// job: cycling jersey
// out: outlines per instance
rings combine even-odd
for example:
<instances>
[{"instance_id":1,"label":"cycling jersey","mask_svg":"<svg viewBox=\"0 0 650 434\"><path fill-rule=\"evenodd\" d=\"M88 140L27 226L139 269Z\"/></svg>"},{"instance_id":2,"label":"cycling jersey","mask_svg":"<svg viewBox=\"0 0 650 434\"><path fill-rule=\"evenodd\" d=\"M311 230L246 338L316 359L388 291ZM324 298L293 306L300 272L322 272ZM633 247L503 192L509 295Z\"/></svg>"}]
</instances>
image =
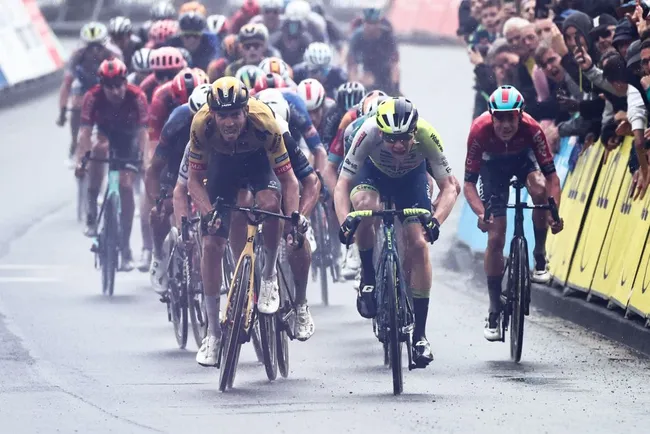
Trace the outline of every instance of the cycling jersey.
<instances>
[{"instance_id":1,"label":"cycling jersey","mask_svg":"<svg viewBox=\"0 0 650 434\"><path fill-rule=\"evenodd\" d=\"M190 109L188 103L175 107L164 126L161 132L156 150L156 154L166 161L166 168L161 175L165 179L167 184L173 187L176 181L178 174L178 170L183 158L184 151L190 135L190 129L193 117L194 116Z\"/></svg>"},{"instance_id":2,"label":"cycling jersey","mask_svg":"<svg viewBox=\"0 0 650 434\"><path fill-rule=\"evenodd\" d=\"M225 71L229 64L229 60L225 57L221 57L210 62L206 71L208 75L209 79L211 83L224 76L225 75Z\"/></svg>"},{"instance_id":3,"label":"cycling jersey","mask_svg":"<svg viewBox=\"0 0 650 434\"><path fill-rule=\"evenodd\" d=\"M328 160L339 166L345 155L344 150L344 133L347 127L355 120L359 117L359 111L357 107L353 107L342 115L342 117L336 128L337 128L335 136L330 143L329 147Z\"/></svg>"},{"instance_id":4,"label":"cycling jersey","mask_svg":"<svg viewBox=\"0 0 650 434\"><path fill-rule=\"evenodd\" d=\"M434 179L440 180L451 175L452 170L443 152L442 142L437 132L432 125L422 119L418 120L415 136L415 142L408 154L402 157L396 157L388 149L381 136L380 130L374 116L365 120L363 124L354 136L350 150L346 155L340 175L352 179L366 162L367 157L379 171L392 178L401 178L411 171L421 166L426 160L430 161Z\"/></svg>"},{"instance_id":5,"label":"cycling jersey","mask_svg":"<svg viewBox=\"0 0 650 434\"><path fill-rule=\"evenodd\" d=\"M155 91L161 84L156 77L154 73L150 73L140 84L139 87L145 94L148 102L151 103L152 101L153 95Z\"/></svg>"},{"instance_id":6,"label":"cycling jersey","mask_svg":"<svg viewBox=\"0 0 650 434\"><path fill-rule=\"evenodd\" d=\"M131 85L127 85L126 93L124 99L120 105L116 106L109 102L101 85L96 85L85 94L83 101L81 112L81 126L92 126L96 125L101 132L112 132L117 131L125 133L135 133L139 128L147 126L148 116L146 98L142 90L135 86Z\"/></svg>"},{"instance_id":7,"label":"cycling jersey","mask_svg":"<svg viewBox=\"0 0 650 434\"><path fill-rule=\"evenodd\" d=\"M297 143L290 134L289 125L284 119L276 118L276 122L277 122L283 137L294 173L299 181L301 181L308 176L314 171L307 158L302 151Z\"/></svg>"},{"instance_id":8,"label":"cycling jersey","mask_svg":"<svg viewBox=\"0 0 650 434\"><path fill-rule=\"evenodd\" d=\"M321 139L318 133L314 127L305 102L294 90L285 88L280 89L290 108L290 113L289 124L292 135L297 142L302 135L310 151L322 145Z\"/></svg>"},{"instance_id":9,"label":"cycling jersey","mask_svg":"<svg viewBox=\"0 0 650 434\"><path fill-rule=\"evenodd\" d=\"M93 44L79 48L72 54L67 66L67 74L74 77L79 83L82 91L77 94L81 95L93 86L99 83L99 79L97 72L100 64L105 60L113 58L118 58L122 59L122 54L120 49L112 43L108 43L104 45Z\"/></svg>"},{"instance_id":10,"label":"cycling jersey","mask_svg":"<svg viewBox=\"0 0 650 434\"><path fill-rule=\"evenodd\" d=\"M149 137L151 141L156 142L160 139L161 132L173 110L179 106L180 104L174 100L172 90L172 82L167 82L156 89L153 95L149 109Z\"/></svg>"},{"instance_id":11,"label":"cycling jersey","mask_svg":"<svg viewBox=\"0 0 650 434\"><path fill-rule=\"evenodd\" d=\"M201 41L199 46L195 51L191 53L192 61L190 67L197 67L205 71L212 60L222 57L220 38L216 35L206 32L201 35ZM184 48L182 37L179 35L169 38L167 45L179 48Z\"/></svg>"},{"instance_id":12,"label":"cycling jersey","mask_svg":"<svg viewBox=\"0 0 650 434\"><path fill-rule=\"evenodd\" d=\"M539 124L528 114L524 113L521 119L518 131L512 139L506 142L496 136L492 122L492 118L490 112L485 112L473 121L467 141L467 156L465 166L465 181L477 183L483 161L495 160L501 157L521 155L531 148L544 176L555 172L553 156L545 136Z\"/></svg>"},{"instance_id":13,"label":"cycling jersey","mask_svg":"<svg viewBox=\"0 0 650 434\"><path fill-rule=\"evenodd\" d=\"M298 39L296 48L286 46L282 32L278 32L277 35L271 36L271 44L278 49L281 54L281 58L289 65L292 67L303 61L303 56L306 49L313 40L308 33L302 33L296 38Z\"/></svg>"},{"instance_id":14,"label":"cycling jersey","mask_svg":"<svg viewBox=\"0 0 650 434\"><path fill-rule=\"evenodd\" d=\"M301 62L294 67L294 81L298 83L307 78L316 78L322 84L326 91L326 95L331 98L335 98L338 87L343 83L347 82L348 78L347 74L341 67L335 66L327 70L323 77L318 77L305 62Z\"/></svg>"},{"instance_id":15,"label":"cycling jersey","mask_svg":"<svg viewBox=\"0 0 650 434\"><path fill-rule=\"evenodd\" d=\"M234 144L224 141L217 130L213 115L208 106L204 105L194 117L191 128L190 141L191 145L190 154L190 166L198 170L207 170L210 158L215 155L225 155L248 154L264 149L271 167L277 175L291 170L291 165L284 141L271 109L264 103L252 97L248 102L248 114L247 123L239 139Z\"/></svg>"},{"instance_id":16,"label":"cycling jersey","mask_svg":"<svg viewBox=\"0 0 650 434\"><path fill-rule=\"evenodd\" d=\"M236 60L231 63L226 67L224 72L224 76L235 76L238 70L243 66L249 64L242 58ZM264 57L280 57L281 55L279 51L272 46L268 46L264 54ZM254 65L257 66L257 64Z\"/></svg>"}]
</instances>

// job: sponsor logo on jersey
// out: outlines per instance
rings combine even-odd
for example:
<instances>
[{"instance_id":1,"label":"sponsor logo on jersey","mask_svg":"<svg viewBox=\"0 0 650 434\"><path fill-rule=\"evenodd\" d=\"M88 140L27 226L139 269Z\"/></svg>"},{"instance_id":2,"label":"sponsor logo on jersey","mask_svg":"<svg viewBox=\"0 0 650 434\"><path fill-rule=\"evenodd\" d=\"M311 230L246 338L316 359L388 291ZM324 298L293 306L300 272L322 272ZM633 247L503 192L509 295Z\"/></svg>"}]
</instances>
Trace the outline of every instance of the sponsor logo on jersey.
<instances>
[{"instance_id":1,"label":"sponsor logo on jersey","mask_svg":"<svg viewBox=\"0 0 650 434\"><path fill-rule=\"evenodd\" d=\"M202 146L198 137L198 133L197 135L196 131L192 130L191 133L191 141L193 145L194 146L198 149L202 149Z\"/></svg>"},{"instance_id":2,"label":"sponsor logo on jersey","mask_svg":"<svg viewBox=\"0 0 650 434\"><path fill-rule=\"evenodd\" d=\"M205 170L206 170L207 166L206 164L193 162L190 161L190 168L194 170L200 170L198 171Z\"/></svg>"},{"instance_id":3,"label":"sponsor logo on jersey","mask_svg":"<svg viewBox=\"0 0 650 434\"><path fill-rule=\"evenodd\" d=\"M433 132L430 136L431 139L438 148L440 152L443 152L443 148L439 140L438 136L434 133Z\"/></svg>"},{"instance_id":4,"label":"sponsor logo on jersey","mask_svg":"<svg viewBox=\"0 0 650 434\"><path fill-rule=\"evenodd\" d=\"M279 150L281 141L282 139L280 135L279 134L275 134L272 139L272 142L270 147L270 151L272 154L277 152Z\"/></svg>"},{"instance_id":5,"label":"sponsor logo on jersey","mask_svg":"<svg viewBox=\"0 0 650 434\"><path fill-rule=\"evenodd\" d=\"M351 167L352 169L357 170L358 170L358 165L351 162L350 159L346 158L345 160L345 164Z\"/></svg>"},{"instance_id":6,"label":"sponsor logo on jersey","mask_svg":"<svg viewBox=\"0 0 650 434\"><path fill-rule=\"evenodd\" d=\"M275 158L275 162L276 164L281 162L289 158L289 157L288 153L284 153L279 157Z\"/></svg>"},{"instance_id":7,"label":"sponsor logo on jersey","mask_svg":"<svg viewBox=\"0 0 650 434\"><path fill-rule=\"evenodd\" d=\"M291 170L293 168L292 167L289 161L287 163L281 166L274 169L274 172L278 175L285 173Z\"/></svg>"},{"instance_id":8,"label":"sponsor logo on jersey","mask_svg":"<svg viewBox=\"0 0 650 434\"><path fill-rule=\"evenodd\" d=\"M364 131L360 133L358 138L352 149L352 155L355 155L356 151L361 144L362 144L364 139L367 137L367 133Z\"/></svg>"},{"instance_id":9,"label":"sponsor logo on jersey","mask_svg":"<svg viewBox=\"0 0 650 434\"><path fill-rule=\"evenodd\" d=\"M201 160L203 159L203 155L190 151L189 153L189 157L195 160Z\"/></svg>"}]
</instances>

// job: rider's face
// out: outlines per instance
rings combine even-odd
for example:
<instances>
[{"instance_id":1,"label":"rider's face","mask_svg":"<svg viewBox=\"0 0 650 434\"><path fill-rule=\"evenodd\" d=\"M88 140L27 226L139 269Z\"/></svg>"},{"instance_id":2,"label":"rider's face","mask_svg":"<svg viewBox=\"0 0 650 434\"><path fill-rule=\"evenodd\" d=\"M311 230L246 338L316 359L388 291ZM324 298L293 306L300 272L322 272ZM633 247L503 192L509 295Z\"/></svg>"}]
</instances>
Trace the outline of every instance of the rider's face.
<instances>
[{"instance_id":1,"label":"rider's face","mask_svg":"<svg viewBox=\"0 0 650 434\"><path fill-rule=\"evenodd\" d=\"M202 38L201 34L190 33L186 33L181 35L182 40L184 48L188 50L191 53L195 52L199 47L201 43L201 38Z\"/></svg>"},{"instance_id":2,"label":"rider's face","mask_svg":"<svg viewBox=\"0 0 650 434\"><path fill-rule=\"evenodd\" d=\"M230 142L234 142L241 134L246 122L246 113L244 109L234 109L232 110L228 110L217 112L213 114L216 125L219 132L225 141Z\"/></svg>"},{"instance_id":3,"label":"rider's face","mask_svg":"<svg viewBox=\"0 0 650 434\"><path fill-rule=\"evenodd\" d=\"M310 116L315 128L319 128L320 125L322 121L323 115L323 106L322 106L314 110L310 111L309 112Z\"/></svg>"},{"instance_id":4,"label":"rider's face","mask_svg":"<svg viewBox=\"0 0 650 434\"><path fill-rule=\"evenodd\" d=\"M506 111L504 112L494 112L492 116L494 130L498 138L505 141L510 140L517 133L520 120L520 114L516 111Z\"/></svg>"},{"instance_id":5,"label":"rider's face","mask_svg":"<svg viewBox=\"0 0 650 434\"><path fill-rule=\"evenodd\" d=\"M410 151L412 147L415 142L414 133L408 133L395 135L391 135L382 133L383 139L392 155L399 158L407 155Z\"/></svg>"},{"instance_id":6,"label":"rider's face","mask_svg":"<svg viewBox=\"0 0 650 434\"><path fill-rule=\"evenodd\" d=\"M105 95L109 102L113 104L120 104L124 99L126 92L127 84L126 80L117 80L110 82L105 82L102 87Z\"/></svg>"}]
</instances>

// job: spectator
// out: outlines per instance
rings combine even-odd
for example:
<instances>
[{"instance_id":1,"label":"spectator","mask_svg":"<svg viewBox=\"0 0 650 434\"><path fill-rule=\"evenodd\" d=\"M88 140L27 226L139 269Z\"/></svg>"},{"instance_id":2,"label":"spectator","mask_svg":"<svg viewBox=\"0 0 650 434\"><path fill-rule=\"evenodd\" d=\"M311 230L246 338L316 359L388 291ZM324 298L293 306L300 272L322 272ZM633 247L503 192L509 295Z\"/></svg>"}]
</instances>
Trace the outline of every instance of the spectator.
<instances>
[{"instance_id":1,"label":"spectator","mask_svg":"<svg viewBox=\"0 0 650 434\"><path fill-rule=\"evenodd\" d=\"M602 14L594 19L593 22L594 27L590 30L589 35L593 41L597 50L598 50L601 55L612 46L614 34L617 25L617 21L613 16L606 14Z\"/></svg>"},{"instance_id":2,"label":"spectator","mask_svg":"<svg viewBox=\"0 0 650 434\"><path fill-rule=\"evenodd\" d=\"M612 42L613 45L624 58L627 57L627 51L631 43L638 39L639 37L636 27L627 18L623 18L617 24Z\"/></svg>"}]
</instances>

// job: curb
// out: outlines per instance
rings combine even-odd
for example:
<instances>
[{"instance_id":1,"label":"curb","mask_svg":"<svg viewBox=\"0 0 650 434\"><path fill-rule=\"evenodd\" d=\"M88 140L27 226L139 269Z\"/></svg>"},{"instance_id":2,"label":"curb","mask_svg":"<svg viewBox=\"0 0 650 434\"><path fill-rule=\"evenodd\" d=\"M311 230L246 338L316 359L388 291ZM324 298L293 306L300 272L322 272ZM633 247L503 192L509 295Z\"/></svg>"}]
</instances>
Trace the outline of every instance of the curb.
<instances>
[{"instance_id":1,"label":"curb","mask_svg":"<svg viewBox=\"0 0 650 434\"><path fill-rule=\"evenodd\" d=\"M64 68L43 76L21 82L7 88L0 90L0 108L5 108L11 106L27 103L31 99L38 96L39 94L51 92L59 86L61 82L64 72Z\"/></svg>"},{"instance_id":2,"label":"curb","mask_svg":"<svg viewBox=\"0 0 650 434\"><path fill-rule=\"evenodd\" d=\"M593 302L587 302L585 293L564 296L562 288L532 283L532 305L540 310L542 314L555 316L571 322L597 333L607 338L625 345L635 350L646 357L650 357L650 331L634 319L627 319L619 313L606 308L606 303L600 302L596 296L592 298ZM447 264L450 268L460 272L470 271L473 280L479 284L471 286L476 290L485 292L485 275L482 267L483 253L473 253L468 246L457 239L449 252L450 254Z\"/></svg>"}]
</instances>

